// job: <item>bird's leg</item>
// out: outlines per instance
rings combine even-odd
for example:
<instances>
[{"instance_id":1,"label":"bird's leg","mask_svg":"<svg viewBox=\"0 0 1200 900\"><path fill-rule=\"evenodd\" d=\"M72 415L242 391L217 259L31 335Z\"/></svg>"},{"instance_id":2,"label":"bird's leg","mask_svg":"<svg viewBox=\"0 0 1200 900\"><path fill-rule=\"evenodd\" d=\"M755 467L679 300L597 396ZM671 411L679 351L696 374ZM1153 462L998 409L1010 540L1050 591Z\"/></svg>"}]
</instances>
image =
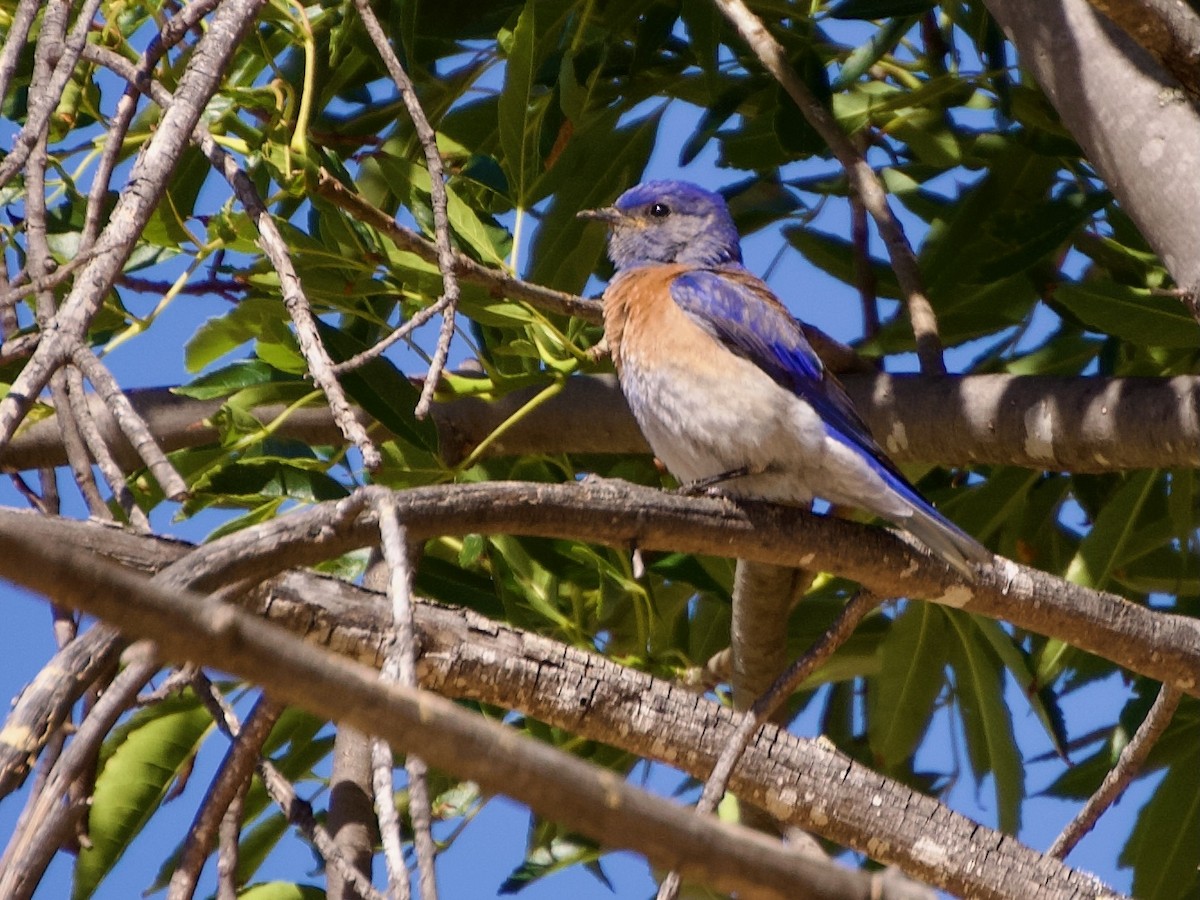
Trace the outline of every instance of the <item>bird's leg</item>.
<instances>
[{"instance_id":1,"label":"bird's leg","mask_svg":"<svg viewBox=\"0 0 1200 900\"><path fill-rule=\"evenodd\" d=\"M751 475L760 474L763 470L746 465L681 485L678 493L688 496L697 496L720 484L734 479Z\"/></svg>"}]
</instances>

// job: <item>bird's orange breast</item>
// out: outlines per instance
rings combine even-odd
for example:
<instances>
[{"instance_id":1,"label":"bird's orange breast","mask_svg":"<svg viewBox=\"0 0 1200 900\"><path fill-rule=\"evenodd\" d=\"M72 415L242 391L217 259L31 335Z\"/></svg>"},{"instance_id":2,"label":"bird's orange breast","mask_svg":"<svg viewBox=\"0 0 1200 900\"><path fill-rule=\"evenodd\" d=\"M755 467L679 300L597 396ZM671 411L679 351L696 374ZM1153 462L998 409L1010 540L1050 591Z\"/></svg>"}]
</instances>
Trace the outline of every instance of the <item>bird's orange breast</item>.
<instances>
[{"instance_id":1,"label":"bird's orange breast","mask_svg":"<svg viewBox=\"0 0 1200 900\"><path fill-rule=\"evenodd\" d=\"M620 370L631 353L643 358L662 350L662 341L672 336L678 337L679 329L689 327L686 316L673 300L670 291L672 281L681 274L695 267L683 264L634 268L621 273L612 280L603 297L605 336L616 367Z\"/></svg>"}]
</instances>

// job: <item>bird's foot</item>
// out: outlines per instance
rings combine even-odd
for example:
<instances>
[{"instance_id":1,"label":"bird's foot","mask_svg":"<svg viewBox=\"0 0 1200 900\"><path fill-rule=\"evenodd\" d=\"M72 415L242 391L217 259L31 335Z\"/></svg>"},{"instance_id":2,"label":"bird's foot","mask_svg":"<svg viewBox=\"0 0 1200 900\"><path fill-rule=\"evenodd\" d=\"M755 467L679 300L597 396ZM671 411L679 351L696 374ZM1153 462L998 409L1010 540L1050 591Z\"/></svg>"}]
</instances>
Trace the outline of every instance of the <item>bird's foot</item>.
<instances>
[{"instance_id":1,"label":"bird's foot","mask_svg":"<svg viewBox=\"0 0 1200 900\"><path fill-rule=\"evenodd\" d=\"M685 496L696 496L712 492L712 489L727 481L757 473L751 466L742 466L721 473L694 481L680 486L678 493Z\"/></svg>"}]
</instances>

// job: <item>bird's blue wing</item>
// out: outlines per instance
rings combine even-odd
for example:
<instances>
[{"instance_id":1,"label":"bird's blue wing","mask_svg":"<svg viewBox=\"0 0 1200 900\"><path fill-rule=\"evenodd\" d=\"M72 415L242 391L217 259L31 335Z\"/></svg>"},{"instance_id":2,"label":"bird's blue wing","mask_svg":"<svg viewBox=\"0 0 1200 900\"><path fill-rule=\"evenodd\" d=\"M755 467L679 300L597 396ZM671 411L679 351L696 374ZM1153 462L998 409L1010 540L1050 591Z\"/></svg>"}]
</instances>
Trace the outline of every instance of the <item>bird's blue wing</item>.
<instances>
[{"instance_id":1,"label":"bird's blue wing","mask_svg":"<svg viewBox=\"0 0 1200 900\"><path fill-rule=\"evenodd\" d=\"M671 283L671 297L691 320L733 352L758 366L781 386L800 396L814 408L834 438L857 449L875 461L897 488L919 500L919 495L877 444L839 382L825 368L796 321L762 281L738 266L719 269L692 269L679 274Z\"/></svg>"}]
</instances>

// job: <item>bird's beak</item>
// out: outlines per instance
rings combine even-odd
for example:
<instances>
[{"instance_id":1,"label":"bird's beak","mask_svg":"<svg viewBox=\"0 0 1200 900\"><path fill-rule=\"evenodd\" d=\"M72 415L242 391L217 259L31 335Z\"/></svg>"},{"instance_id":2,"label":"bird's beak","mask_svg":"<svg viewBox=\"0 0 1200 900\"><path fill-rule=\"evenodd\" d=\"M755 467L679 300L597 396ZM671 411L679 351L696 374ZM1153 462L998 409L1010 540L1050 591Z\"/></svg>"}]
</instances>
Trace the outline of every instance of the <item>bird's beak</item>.
<instances>
[{"instance_id":1,"label":"bird's beak","mask_svg":"<svg viewBox=\"0 0 1200 900\"><path fill-rule=\"evenodd\" d=\"M602 221L611 225L620 221L624 218L624 214L620 210L615 207L605 207L596 209L582 210L577 213L577 218Z\"/></svg>"}]
</instances>

